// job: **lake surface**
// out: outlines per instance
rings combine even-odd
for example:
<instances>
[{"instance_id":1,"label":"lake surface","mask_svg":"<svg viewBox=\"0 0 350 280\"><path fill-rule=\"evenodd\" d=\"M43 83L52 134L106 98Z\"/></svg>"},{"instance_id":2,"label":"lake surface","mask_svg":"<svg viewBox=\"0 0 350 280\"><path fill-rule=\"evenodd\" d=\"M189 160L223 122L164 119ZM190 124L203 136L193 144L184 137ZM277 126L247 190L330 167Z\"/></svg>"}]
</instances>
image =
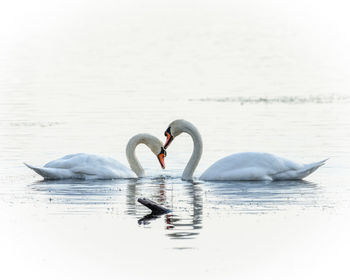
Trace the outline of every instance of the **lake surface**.
<instances>
[{"instance_id":1,"label":"lake surface","mask_svg":"<svg viewBox=\"0 0 350 280\"><path fill-rule=\"evenodd\" d=\"M180 1L176 6L167 1L127 2L35 1L30 4L21 1L5 5L1 12L0 80L0 218L2 223L0 235L1 279L191 279L195 278L240 279L349 279L348 262L350 227L350 82L350 43L347 33L349 21L341 4L336 10L331 2L317 3L318 13L314 13L314 6L305 6L301 0L291 6L273 1L245 1L234 4L224 1L210 1L200 4L193 1ZM23 162L39 166L70 153L86 152L114 157L126 165L125 146L130 137L141 132L148 132L165 141L164 132L170 122L179 118L193 122L201 133L204 144L203 156L195 173L196 178L216 160L233 153L247 151L268 152L297 161L307 163L329 158L327 164L302 181L270 182L183 182L180 176L191 154L193 145L190 136L184 134L175 139L167 151L166 169L162 170L153 154L144 146L137 147L137 156L147 172L145 178L134 180L83 181L77 180L45 181L24 166ZM148 219L149 210L137 202L138 197L146 197L173 211L156 219Z\"/></svg>"}]
</instances>

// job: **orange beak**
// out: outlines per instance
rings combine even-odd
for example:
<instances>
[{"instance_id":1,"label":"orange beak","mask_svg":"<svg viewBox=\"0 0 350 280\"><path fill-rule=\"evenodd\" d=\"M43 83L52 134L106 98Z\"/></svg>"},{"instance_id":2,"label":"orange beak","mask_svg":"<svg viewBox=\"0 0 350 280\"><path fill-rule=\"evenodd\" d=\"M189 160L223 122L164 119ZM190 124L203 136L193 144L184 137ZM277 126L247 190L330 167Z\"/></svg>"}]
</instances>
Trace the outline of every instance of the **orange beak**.
<instances>
[{"instance_id":1,"label":"orange beak","mask_svg":"<svg viewBox=\"0 0 350 280\"><path fill-rule=\"evenodd\" d=\"M165 169L165 165L164 158L165 157L164 153L159 153L157 157L159 161L162 168L163 169Z\"/></svg>"},{"instance_id":2,"label":"orange beak","mask_svg":"<svg viewBox=\"0 0 350 280\"><path fill-rule=\"evenodd\" d=\"M164 144L164 149L166 149L171 143L173 139L173 137L170 133L166 131L165 133L166 139L165 146Z\"/></svg>"}]
</instances>

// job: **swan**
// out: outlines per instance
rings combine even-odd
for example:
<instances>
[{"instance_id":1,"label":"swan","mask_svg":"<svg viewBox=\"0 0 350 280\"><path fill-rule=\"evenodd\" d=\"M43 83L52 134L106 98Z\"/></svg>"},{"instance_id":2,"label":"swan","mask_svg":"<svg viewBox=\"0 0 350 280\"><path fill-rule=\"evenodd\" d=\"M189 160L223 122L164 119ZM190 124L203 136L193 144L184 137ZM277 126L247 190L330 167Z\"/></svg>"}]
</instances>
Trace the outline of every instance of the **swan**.
<instances>
[{"instance_id":1,"label":"swan","mask_svg":"<svg viewBox=\"0 0 350 280\"><path fill-rule=\"evenodd\" d=\"M230 155L219 160L212 165L200 176L199 180L212 181L230 181L267 180L271 181L276 180L295 180L302 179L310 174L325 163L325 160L308 164L300 164L268 153L248 152L243 152ZM174 138L184 132L189 134L192 138L194 145L193 153L182 174L182 180L193 180L193 174L201 158L203 147L201 135L195 126L188 121L179 119L170 123L164 134L167 138L163 149L167 149Z\"/></svg>"},{"instance_id":2,"label":"swan","mask_svg":"<svg viewBox=\"0 0 350 280\"><path fill-rule=\"evenodd\" d=\"M163 143L157 138L149 134L137 134L130 139L126 147L126 154L131 170L121 163L113 158L84 153L70 154L58 159L49 162L42 167L35 167L24 162L25 165L46 179L85 179L89 180L98 179L109 179L132 178L142 177L144 175L144 171L140 163L136 157L135 152L136 147L140 144L144 144L149 147L152 152L156 155L162 168L165 168L164 158L166 157L166 152L163 147Z\"/></svg>"}]
</instances>

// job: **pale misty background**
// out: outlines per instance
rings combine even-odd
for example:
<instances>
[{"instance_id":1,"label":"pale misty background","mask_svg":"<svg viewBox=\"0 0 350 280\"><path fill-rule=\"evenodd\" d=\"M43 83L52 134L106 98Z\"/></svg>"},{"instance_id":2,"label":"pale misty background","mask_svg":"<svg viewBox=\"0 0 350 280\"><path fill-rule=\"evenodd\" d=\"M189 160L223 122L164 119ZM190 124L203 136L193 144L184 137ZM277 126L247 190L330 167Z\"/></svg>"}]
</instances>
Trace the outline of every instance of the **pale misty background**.
<instances>
[{"instance_id":1,"label":"pale misty background","mask_svg":"<svg viewBox=\"0 0 350 280\"><path fill-rule=\"evenodd\" d=\"M0 6L0 216L2 223L0 238L2 270L0 274L2 279L102 279L192 279L196 277L226 279L349 279L347 260L350 210L349 161L350 112L350 67L349 4L345 1L119 1L78 1L2 1ZM164 131L169 123L176 118L184 118L194 123L203 136L204 153L195 175L199 175L217 159L235 152L248 151L269 152L304 163L330 158L327 164L302 182L211 183L207 182L187 183L179 179L192 150L192 139L187 136L178 137L168 150L164 172L146 147L138 147L137 154L148 176L138 181L74 182L42 182L40 177L24 166L23 162L40 165L69 153L86 152L111 156L126 164L125 146L129 138L140 132L150 132L164 141ZM150 212L135 201L143 195L172 209L172 214L138 225L138 220Z\"/></svg>"}]
</instances>

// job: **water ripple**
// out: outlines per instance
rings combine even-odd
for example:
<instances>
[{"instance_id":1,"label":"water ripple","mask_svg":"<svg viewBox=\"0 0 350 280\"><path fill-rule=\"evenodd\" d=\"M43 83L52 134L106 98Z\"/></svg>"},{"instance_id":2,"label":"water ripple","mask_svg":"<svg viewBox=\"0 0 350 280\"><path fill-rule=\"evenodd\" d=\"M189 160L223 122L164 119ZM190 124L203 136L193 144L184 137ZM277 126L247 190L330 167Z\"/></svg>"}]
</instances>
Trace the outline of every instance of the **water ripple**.
<instances>
[{"instance_id":1,"label":"water ripple","mask_svg":"<svg viewBox=\"0 0 350 280\"><path fill-rule=\"evenodd\" d=\"M234 103L240 103L241 105L246 104L272 104L276 103L281 104L279 103L288 104L310 104L308 103L320 104L340 102L349 102L349 97L345 96L335 95L323 96L315 95L305 96L290 96L268 97L245 97L241 96L235 97L227 97L209 98L189 99L189 101L211 102Z\"/></svg>"}]
</instances>

